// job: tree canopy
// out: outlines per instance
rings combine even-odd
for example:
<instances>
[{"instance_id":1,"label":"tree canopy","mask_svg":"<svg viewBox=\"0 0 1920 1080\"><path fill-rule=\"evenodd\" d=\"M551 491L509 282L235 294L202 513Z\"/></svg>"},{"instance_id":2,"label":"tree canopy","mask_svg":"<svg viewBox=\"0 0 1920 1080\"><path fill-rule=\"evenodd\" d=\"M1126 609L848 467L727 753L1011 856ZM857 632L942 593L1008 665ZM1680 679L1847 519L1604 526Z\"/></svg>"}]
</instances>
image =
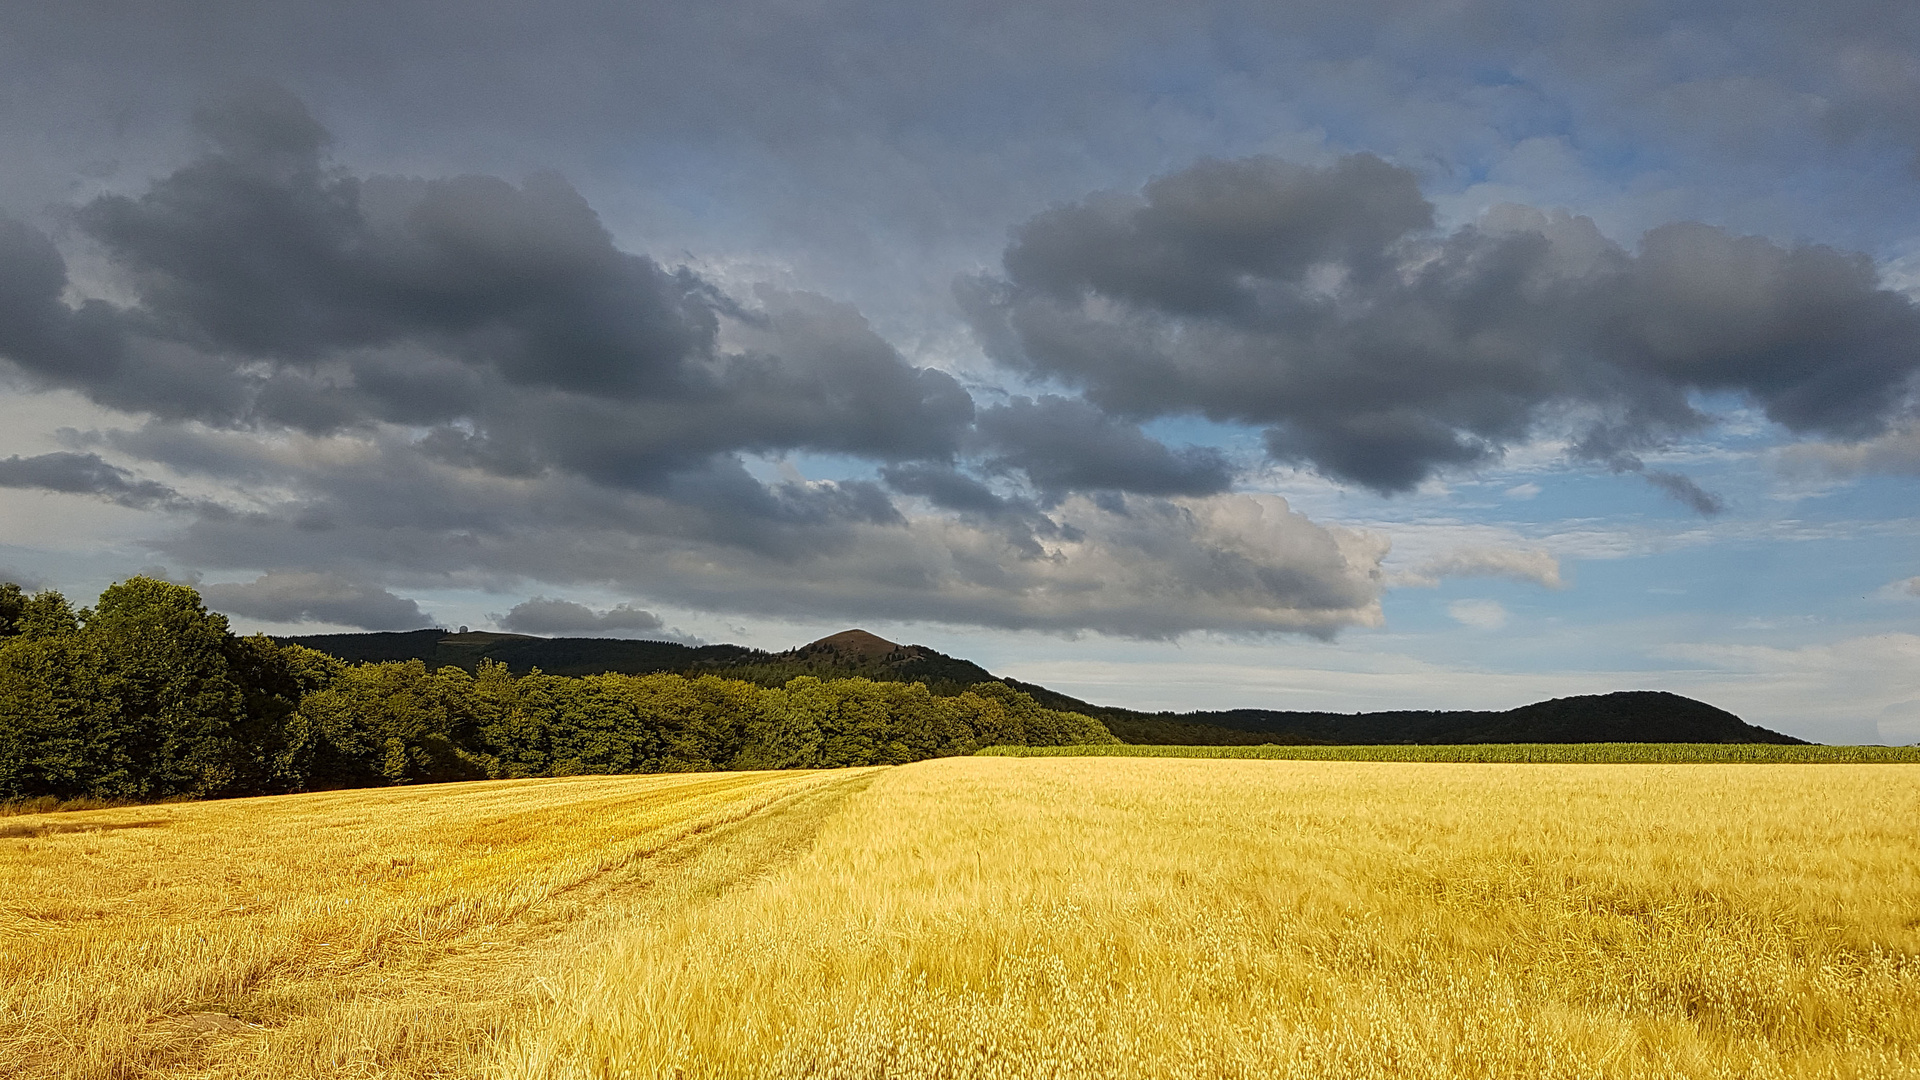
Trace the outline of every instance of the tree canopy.
<instances>
[{"instance_id":1,"label":"tree canopy","mask_svg":"<svg viewBox=\"0 0 1920 1080\"><path fill-rule=\"evenodd\" d=\"M938 697L925 684L801 676L774 687L712 675L513 675L504 664L485 660L473 671L412 661L349 664L303 646L233 635L224 615L207 611L194 588L137 576L106 588L93 608L75 611L61 594L0 583L0 799L40 796L127 799L279 793L314 789L506 777L897 764L1000 744L1047 745L1117 741L1097 719L1042 707L1029 695L997 682Z\"/></svg>"}]
</instances>

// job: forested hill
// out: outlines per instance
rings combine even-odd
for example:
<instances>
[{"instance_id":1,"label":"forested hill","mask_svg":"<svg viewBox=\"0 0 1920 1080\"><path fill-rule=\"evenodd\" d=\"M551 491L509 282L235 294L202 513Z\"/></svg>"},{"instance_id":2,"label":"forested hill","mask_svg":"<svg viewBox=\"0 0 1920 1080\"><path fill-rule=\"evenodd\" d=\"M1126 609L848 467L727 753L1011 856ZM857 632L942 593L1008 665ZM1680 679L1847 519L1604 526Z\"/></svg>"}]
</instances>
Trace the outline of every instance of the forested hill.
<instances>
[{"instance_id":1,"label":"forested hill","mask_svg":"<svg viewBox=\"0 0 1920 1080\"><path fill-rule=\"evenodd\" d=\"M1732 713L1678 694L1650 691L1634 691L1553 699L1503 711L1394 711L1352 714L1247 710L1187 714L1195 719L1252 733L1273 733L1316 742L1368 744L1379 743L1435 744L1633 742L1805 744L1803 740L1746 723Z\"/></svg>"},{"instance_id":2,"label":"forested hill","mask_svg":"<svg viewBox=\"0 0 1920 1080\"><path fill-rule=\"evenodd\" d=\"M981 667L919 645L898 645L861 630L850 630L780 654L728 644L694 646L668 641L595 638L543 638L526 635L425 629L407 632L326 634L277 638L281 643L302 645L350 662L422 661L430 668L452 665L474 672L482 659L502 663L517 676L536 669L555 675L683 673L714 673L771 686L783 685L795 676L866 677L877 681L924 682L935 694L952 694L971 686L998 680Z\"/></svg>"},{"instance_id":3,"label":"forested hill","mask_svg":"<svg viewBox=\"0 0 1920 1080\"><path fill-rule=\"evenodd\" d=\"M997 678L979 665L917 645L900 645L861 630L849 630L779 654L726 644L691 646L672 642L590 638L541 638L522 635L421 630L412 632L316 635L281 639L352 661L421 660L431 667L454 665L472 671L482 659L504 663L517 674L538 668L550 674L647 673L714 673L775 687L798 675L925 683L937 695L955 694L968 687L997 680L1030 695L1047 708L1095 716L1126 743L1200 745L1338 743L1681 742L1790 744L1804 741L1743 722L1738 716L1699 701L1666 692L1635 691L1554 699L1503 711L1395 711L1351 714L1250 709L1152 713L1095 705L1039 685Z\"/></svg>"},{"instance_id":4,"label":"forested hill","mask_svg":"<svg viewBox=\"0 0 1920 1080\"><path fill-rule=\"evenodd\" d=\"M666 641L590 638L546 638L515 634L479 632L455 633L437 628L404 632L349 633L280 637L279 642L304 646L352 663L421 660L431 669L452 665L473 673L483 659L503 663L517 676L536 668L550 675L581 675L608 673L641 674L716 669L744 665L769 658L771 654L735 645L692 646Z\"/></svg>"}]
</instances>

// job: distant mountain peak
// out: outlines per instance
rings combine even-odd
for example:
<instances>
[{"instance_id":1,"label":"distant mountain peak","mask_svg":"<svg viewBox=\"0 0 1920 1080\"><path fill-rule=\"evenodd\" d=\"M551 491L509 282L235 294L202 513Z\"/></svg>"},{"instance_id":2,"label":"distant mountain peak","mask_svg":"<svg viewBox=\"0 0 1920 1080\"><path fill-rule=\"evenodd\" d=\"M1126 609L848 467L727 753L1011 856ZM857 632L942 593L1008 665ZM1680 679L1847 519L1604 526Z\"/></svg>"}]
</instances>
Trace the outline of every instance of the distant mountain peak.
<instances>
[{"instance_id":1,"label":"distant mountain peak","mask_svg":"<svg viewBox=\"0 0 1920 1080\"><path fill-rule=\"evenodd\" d=\"M914 647L903 647L864 630L855 628L831 635L792 650L789 655L800 656L812 656L822 654L831 654L843 657L877 660Z\"/></svg>"}]
</instances>

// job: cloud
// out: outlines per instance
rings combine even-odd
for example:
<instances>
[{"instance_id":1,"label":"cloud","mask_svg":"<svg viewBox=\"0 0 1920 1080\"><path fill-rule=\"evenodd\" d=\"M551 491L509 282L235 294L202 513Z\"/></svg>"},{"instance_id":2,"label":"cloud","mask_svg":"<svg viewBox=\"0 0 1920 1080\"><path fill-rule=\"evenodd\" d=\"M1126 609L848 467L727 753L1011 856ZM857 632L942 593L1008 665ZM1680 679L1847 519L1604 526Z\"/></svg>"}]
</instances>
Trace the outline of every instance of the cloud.
<instances>
[{"instance_id":1,"label":"cloud","mask_svg":"<svg viewBox=\"0 0 1920 1080\"><path fill-rule=\"evenodd\" d=\"M1524 549L1482 546L1456 548L1419 564L1411 570L1389 579L1389 584L1399 586L1435 587L1443 577L1495 577L1536 584L1553 589L1564 588L1558 560L1548 551L1536 548Z\"/></svg>"},{"instance_id":2,"label":"cloud","mask_svg":"<svg viewBox=\"0 0 1920 1080\"><path fill-rule=\"evenodd\" d=\"M326 572L272 571L250 582L202 584L198 588L209 609L274 623L319 623L382 631L415 629L435 625L432 619L420 610L416 602L340 573Z\"/></svg>"},{"instance_id":3,"label":"cloud","mask_svg":"<svg viewBox=\"0 0 1920 1080\"><path fill-rule=\"evenodd\" d=\"M318 434L389 422L424 431L422 450L489 471L527 476L558 468L619 486L660 485L675 469L702 469L716 454L803 450L901 460L954 453L973 413L971 399L948 374L909 365L849 307L804 293L764 290L746 307L691 271L618 249L586 201L555 174L537 174L519 186L486 175L423 179L351 176L324 162L325 133L293 96L268 86L199 114L213 149L136 196L102 195L74 215L138 301L125 307L92 300L72 309L60 299L70 282L62 258L45 237L14 220L0 227L0 355L45 384L71 387L110 407L218 426L276 426Z\"/></svg>"},{"instance_id":4,"label":"cloud","mask_svg":"<svg viewBox=\"0 0 1920 1080\"><path fill-rule=\"evenodd\" d=\"M630 604L619 604L604 611L596 611L584 604L541 596L516 604L504 615L493 616L502 629L524 634L605 634L635 637L661 637L678 636L665 633L666 625L652 611L643 611Z\"/></svg>"},{"instance_id":5,"label":"cloud","mask_svg":"<svg viewBox=\"0 0 1920 1080\"><path fill-rule=\"evenodd\" d=\"M1714 516L1724 511L1725 503L1721 497L1702 488L1688 477L1678 473L1662 470L1645 470L1640 472L1644 479L1667 495L1703 516Z\"/></svg>"},{"instance_id":6,"label":"cloud","mask_svg":"<svg viewBox=\"0 0 1920 1080\"><path fill-rule=\"evenodd\" d=\"M50 580L38 574L12 566L0 566L0 582L10 583L20 586L23 590L31 593L52 587Z\"/></svg>"},{"instance_id":7,"label":"cloud","mask_svg":"<svg viewBox=\"0 0 1920 1080\"><path fill-rule=\"evenodd\" d=\"M1141 638L1167 638L1202 629L1332 635L1343 627L1379 624L1385 538L1319 525L1271 496L1067 498L1037 515L1033 528L1015 530L988 518L934 513L881 521L842 513L741 513L731 497L703 503L668 493L610 491L579 478L551 478L540 483L462 472L415 458L363 460L335 449L337 471L306 467L300 478L311 499L245 522L198 519L159 547L211 567L270 559L269 568L324 569L402 577L432 575L467 588L624 584L659 601L700 610L786 617L915 620L1063 632L1090 630Z\"/></svg>"},{"instance_id":8,"label":"cloud","mask_svg":"<svg viewBox=\"0 0 1920 1080\"><path fill-rule=\"evenodd\" d=\"M1263 426L1269 456L1386 493L1407 491L1435 474L1497 462L1508 447L1551 435L1571 440L1574 456L1642 476L1700 513L1718 512L1719 501L1679 474L1646 470L1636 454L1711 425L1689 394L1738 393L1796 435L1864 439L1883 431L1909 399L1920 360L1920 311L1904 295L1881 288L1868 257L1815 245L1785 246L1692 222L1658 227L1631 252L1606 239L1589 219L1507 206L1450 233L1436 233L1413 173L1362 153L1316 168L1263 157L1201 163L1150 182L1138 196L1101 195L1041 213L1016 230L999 277L962 278L956 292L985 348L1014 370L1082 389L1090 402L1116 415L1136 419L1198 412L1216 421Z\"/></svg>"},{"instance_id":9,"label":"cloud","mask_svg":"<svg viewBox=\"0 0 1920 1080\"><path fill-rule=\"evenodd\" d=\"M25 458L16 455L0 460L0 486L95 496L130 508L187 511L196 510L218 512L216 507L188 498L169 486L155 481L138 479L126 469L108 463L93 453L54 452Z\"/></svg>"},{"instance_id":10,"label":"cloud","mask_svg":"<svg viewBox=\"0 0 1920 1080\"><path fill-rule=\"evenodd\" d=\"M1539 495L1543 489L1538 483L1527 482L1506 489L1503 494L1510 499L1521 500L1529 500Z\"/></svg>"},{"instance_id":11,"label":"cloud","mask_svg":"<svg viewBox=\"0 0 1920 1080\"><path fill-rule=\"evenodd\" d=\"M1084 401L1047 394L1037 399L1015 396L1006 404L980 410L975 424L988 455L988 468L1021 470L1037 489L1055 498L1069 491L1111 490L1153 495L1208 495L1227 491L1233 474L1223 455L1213 448L1190 446L1175 451L1146 435L1137 425L1117 420Z\"/></svg>"},{"instance_id":12,"label":"cloud","mask_svg":"<svg viewBox=\"0 0 1920 1080\"><path fill-rule=\"evenodd\" d=\"M154 564L140 567L136 572L137 575L180 585L197 588L201 583L203 575L197 571L189 570L175 570L164 565Z\"/></svg>"},{"instance_id":13,"label":"cloud","mask_svg":"<svg viewBox=\"0 0 1920 1080\"><path fill-rule=\"evenodd\" d=\"M1848 478L1874 474L1902 476L1920 476L1920 424L1911 420L1875 437L1854 442L1806 442L1783 447L1778 451L1777 464L1782 471L1790 475Z\"/></svg>"},{"instance_id":14,"label":"cloud","mask_svg":"<svg viewBox=\"0 0 1920 1080\"><path fill-rule=\"evenodd\" d=\"M1891 582L1876 591L1876 595L1890 599L1912 597L1920 597L1920 575Z\"/></svg>"},{"instance_id":15,"label":"cloud","mask_svg":"<svg viewBox=\"0 0 1920 1080\"><path fill-rule=\"evenodd\" d=\"M742 613L917 619L1156 638L1209 629L1328 634L1378 621L1384 541L1312 523L1282 502L1228 494L1232 469L1214 449L1165 446L1132 422L1075 399L1041 394L980 410L950 374L911 365L850 306L790 288L727 290L697 273L617 248L586 200L550 173L516 184L481 175L431 179L352 175L323 158L330 137L295 96L268 85L197 114L207 151L138 193L96 197L74 215L111 270L123 299L73 304L61 255L33 229L0 230L0 305L24 313L0 348L22 374L148 418L142 427L71 434L68 442L150 461L225 487L250 508L244 518L209 507L155 549L192 566L271 571L255 584L220 586L216 594L251 616L400 626L419 612L377 583L432 578L487 589L617 583L667 602ZM0 478L157 507L183 505L175 492L86 453L0 462ZM835 454L869 464L880 479L758 480L744 455ZM506 615L518 627L653 631L639 611L585 612L543 598ZM889 491L926 500L910 517Z\"/></svg>"},{"instance_id":16,"label":"cloud","mask_svg":"<svg viewBox=\"0 0 1920 1080\"><path fill-rule=\"evenodd\" d=\"M1911 706L1920 696L1920 634L1885 633L1793 648L1754 645L1676 644L1662 647L1661 654L1735 676L1722 684L1713 700L1744 714L1823 718L1834 731L1825 738L1907 744L1920 740L1920 715Z\"/></svg>"},{"instance_id":17,"label":"cloud","mask_svg":"<svg viewBox=\"0 0 1920 1080\"><path fill-rule=\"evenodd\" d=\"M1481 599L1464 599L1449 603L1448 615L1461 624L1475 629L1492 630L1502 628L1508 620L1508 611L1498 601Z\"/></svg>"}]
</instances>

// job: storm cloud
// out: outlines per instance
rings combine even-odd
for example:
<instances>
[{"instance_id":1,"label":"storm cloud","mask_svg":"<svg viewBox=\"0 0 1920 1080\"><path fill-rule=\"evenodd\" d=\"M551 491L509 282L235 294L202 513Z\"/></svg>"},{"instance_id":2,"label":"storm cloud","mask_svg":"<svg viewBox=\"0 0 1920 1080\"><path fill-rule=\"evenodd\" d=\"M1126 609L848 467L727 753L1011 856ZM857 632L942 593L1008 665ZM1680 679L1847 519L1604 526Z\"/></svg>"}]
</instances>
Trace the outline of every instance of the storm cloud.
<instances>
[{"instance_id":1,"label":"storm cloud","mask_svg":"<svg viewBox=\"0 0 1920 1080\"><path fill-rule=\"evenodd\" d=\"M1704 514L1720 503L1681 475L1645 469L1638 455L1713 424L1693 395L1737 394L1794 435L1856 440L1877 436L1909 406L1920 357L1920 310L1904 295L1881 287L1869 258L1818 245L1786 246L1692 222L1654 228L1631 251L1605 238L1589 219L1507 206L1453 232L1440 232L1411 172L1361 153L1318 167L1265 158L1205 162L1149 182L1139 195L1101 195L1039 214L1016 231L1000 276L962 278L957 290L982 342L1004 365L1082 390L1089 402L1124 419L1187 415L1262 427L1269 456L1385 493L1405 491L1440 473L1496 462L1509 447L1544 438L1566 438L1576 457L1638 474Z\"/></svg>"}]
</instances>

